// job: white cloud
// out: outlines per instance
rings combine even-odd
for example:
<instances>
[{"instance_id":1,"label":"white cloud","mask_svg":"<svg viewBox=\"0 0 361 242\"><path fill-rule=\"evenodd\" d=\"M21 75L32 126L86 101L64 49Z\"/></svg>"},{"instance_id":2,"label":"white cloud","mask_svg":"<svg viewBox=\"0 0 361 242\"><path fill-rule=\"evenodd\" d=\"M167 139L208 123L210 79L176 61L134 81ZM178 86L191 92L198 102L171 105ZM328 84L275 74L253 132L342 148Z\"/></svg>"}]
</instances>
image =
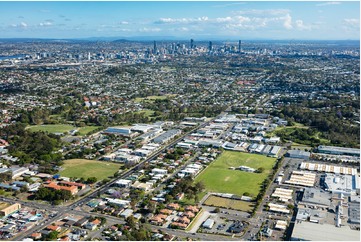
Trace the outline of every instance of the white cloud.
<instances>
[{"instance_id":1,"label":"white cloud","mask_svg":"<svg viewBox=\"0 0 361 242\"><path fill-rule=\"evenodd\" d=\"M361 20L357 19L351 18L353 19L344 19L343 22L343 27L342 27L345 31L350 32L359 33L360 31L360 21Z\"/></svg>"},{"instance_id":2,"label":"white cloud","mask_svg":"<svg viewBox=\"0 0 361 242\"><path fill-rule=\"evenodd\" d=\"M233 18L231 17L219 17L221 18L216 18L215 21L219 23L223 23L232 22Z\"/></svg>"},{"instance_id":3,"label":"white cloud","mask_svg":"<svg viewBox=\"0 0 361 242\"><path fill-rule=\"evenodd\" d=\"M235 12L236 14L247 15L258 15L265 16L269 15L274 16L281 15L285 15L290 13L290 10L288 9L267 9L263 10L257 9L252 9L250 10L243 10Z\"/></svg>"},{"instance_id":4,"label":"white cloud","mask_svg":"<svg viewBox=\"0 0 361 242\"><path fill-rule=\"evenodd\" d=\"M302 20L297 20L295 21L296 27L300 30L310 30L313 28L309 25L305 25Z\"/></svg>"},{"instance_id":5,"label":"white cloud","mask_svg":"<svg viewBox=\"0 0 361 242\"><path fill-rule=\"evenodd\" d=\"M280 19L284 19L284 21L283 26L287 29L291 29L293 28L292 23L292 16L291 18L290 14L288 14L284 17Z\"/></svg>"},{"instance_id":6,"label":"white cloud","mask_svg":"<svg viewBox=\"0 0 361 242\"><path fill-rule=\"evenodd\" d=\"M316 6L325 6L334 5L338 5L342 3L340 2L326 2L324 3L316 4Z\"/></svg>"},{"instance_id":7,"label":"white cloud","mask_svg":"<svg viewBox=\"0 0 361 242\"><path fill-rule=\"evenodd\" d=\"M138 29L139 32L159 32L162 30L159 28L149 28L146 27Z\"/></svg>"},{"instance_id":8,"label":"white cloud","mask_svg":"<svg viewBox=\"0 0 361 242\"><path fill-rule=\"evenodd\" d=\"M179 27L181 28L177 28L176 31L181 31L185 32L189 31L189 28L185 27Z\"/></svg>"},{"instance_id":9,"label":"white cloud","mask_svg":"<svg viewBox=\"0 0 361 242\"><path fill-rule=\"evenodd\" d=\"M118 24L125 25L129 24L130 23L126 21L122 21Z\"/></svg>"},{"instance_id":10,"label":"white cloud","mask_svg":"<svg viewBox=\"0 0 361 242\"><path fill-rule=\"evenodd\" d=\"M359 27L360 23L360 20L358 19L344 19L344 23L351 26L358 27Z\"/></svg>"},{"instance_id":11,"label":"white cloud","mask_svg":"<svg viewBox=\"0 0 361 242\"><path fill-rule=\"evenodd\" d=\"M185 23L189 21L185 18L180 19L166 18L160 18L160 19L154 22L154 23L159 24L175 23Z\"/></svg>"},{"instance_id":12,"label":"white cloud","mask_svg":"<svg viewBox=\"0 0 361 242\"><path fill-rule=\"evenodd\" d=\"M22 22L18 24L11 24L10 27L22 29L26 29L28 26L28 24L24 22Z\"/></svg>"},{"instance_id":13,"label":"white cloud","mask_svg":"<svg viewBox=\"0 0 361 242\"><path fill-rule=\"evenodd\" d=\"M157 24L168 24L185 23L195 23L206 22L210 19L206 16L202 16L204 17L192 18L161 18L153 23Z\"/></svg>"},{"instance_id":14,"label":"white cloud","mask_svg":"<svg viewBox=\"0 0 361 242\"><path fill-rule=\"evenodd\" d=\"M52 22L48 21L43 22L39 23L39 26L43 27L46 26L52 26L53 25Z\"/></svg>"}]
</instances>

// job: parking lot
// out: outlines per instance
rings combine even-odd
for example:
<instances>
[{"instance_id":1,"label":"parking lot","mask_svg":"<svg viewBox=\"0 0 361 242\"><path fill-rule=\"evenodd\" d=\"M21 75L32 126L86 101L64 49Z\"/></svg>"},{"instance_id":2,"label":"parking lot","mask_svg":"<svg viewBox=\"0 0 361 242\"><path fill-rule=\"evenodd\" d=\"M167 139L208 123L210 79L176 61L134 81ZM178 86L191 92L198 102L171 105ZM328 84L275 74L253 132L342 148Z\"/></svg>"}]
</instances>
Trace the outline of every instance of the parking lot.
<instances>
[{"instance_id":1,"label":"parking lot","mask_svg":"<svg viewBox=\"0 0 361 242\"><path fill-rule=\"evenodd\" d=\"M233 235L233 234L237 236L241 235L244 229L247 225L247 224L240 220L228 219L224 216L221 214L212 214L209 218L214 220L214 224L211 229L207 228L204 228L202 225L198 231L202 231L204 233L216 234ZM233 233L232 231L233 228Z\"/></svg>"}]
</instances>

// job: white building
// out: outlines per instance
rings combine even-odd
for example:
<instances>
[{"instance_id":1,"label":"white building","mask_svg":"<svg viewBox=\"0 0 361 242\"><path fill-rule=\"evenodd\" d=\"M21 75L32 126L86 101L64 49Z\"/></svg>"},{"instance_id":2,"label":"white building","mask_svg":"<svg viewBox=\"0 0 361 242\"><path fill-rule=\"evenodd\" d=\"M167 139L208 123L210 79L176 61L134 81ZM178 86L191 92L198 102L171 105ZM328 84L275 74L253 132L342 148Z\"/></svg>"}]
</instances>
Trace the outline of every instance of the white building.
<instances>
[{"instance_id":1,"label":"white building","mask_svg":"<svg viewBox=\"0 0 361 242\"><path fill-rule=\"evenodd\" d=\"M155 174L159 174L166 175L167 174L167 170L163 169L155 168L153 170L152 168L152 173Z\"/></svg>"},{"instance_id":2,"label":"white building","mask_svg":"<svg viewBox=\"0 0 361 242\"><path fill-rule=\"evenodd\" d=\"M118 180L113 184L114 186L127 188L131 186L132 182L131 180L121 179Z\"/></svg>"}]
</instances>

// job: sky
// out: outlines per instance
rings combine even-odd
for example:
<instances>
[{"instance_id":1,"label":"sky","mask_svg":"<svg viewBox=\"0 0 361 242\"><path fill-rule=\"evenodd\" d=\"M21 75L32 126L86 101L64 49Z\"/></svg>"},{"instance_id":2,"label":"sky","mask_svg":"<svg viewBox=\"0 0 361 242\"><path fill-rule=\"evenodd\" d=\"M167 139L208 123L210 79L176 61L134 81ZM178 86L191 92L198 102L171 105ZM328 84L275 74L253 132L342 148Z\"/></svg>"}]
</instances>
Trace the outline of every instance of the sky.
<instances>
[{"instance_id":1,"label":"sky","mask_svg":"<svg viewBox=\"0 0 361 242\"><path fill-rule=\"evenodd\" d=\"M137 1L113 1L109 2L93 1L59 1L28 1L24 2L0 0L0 38L73 38L106 37L164 36L170 36L182 39L194 38L198 40L217 39L266 39L335 40L360 39L360 1L355 1L262 1L234 1L230 2L222 1L147 1L143 2Z\"/></svg>"}]
</instances>

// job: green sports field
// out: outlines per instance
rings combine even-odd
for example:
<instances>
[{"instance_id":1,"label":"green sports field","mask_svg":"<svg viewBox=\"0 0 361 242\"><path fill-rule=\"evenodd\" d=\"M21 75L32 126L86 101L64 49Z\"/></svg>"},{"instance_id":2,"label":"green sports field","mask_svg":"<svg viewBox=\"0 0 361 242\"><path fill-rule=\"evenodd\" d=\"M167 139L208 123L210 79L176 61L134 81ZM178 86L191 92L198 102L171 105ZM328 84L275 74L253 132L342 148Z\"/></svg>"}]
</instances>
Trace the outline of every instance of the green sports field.
<instances>
[{"instance_id":1,"label":"green sports field","mask_svg":"<svg viewBox=\"0 0 361 242\"><path fill-rule=\"evenodd\" d=\"M204 203L204 205L213 206L238 210L249 212L251 212L254 205L254 204L255 203L238 200L220 197L214 196L212 195L207 198L207 199Z\"/></svg>"},{"instance_id":2,"label":"green sports field","mask_svg":"<svg viewBox=\"0 0 361 242\"><path fill-rule=\"evenodd\" d=\"M120 164L116 164L112 163L93 160L79 159L71 159L69 160L65 160L62 166L65 169L59 173L61 176L70 177L85 178L93 177L97 177L98 180L102 180L114 175L115 172L119 170Z\"/></svg>"},{"instance_id":3,"label":"green sports field","mask_svg":"<svg viewBox=\"0 0 361 242\"><path fill-rule=\"evenodd\" d=\"M69 131L74 129L75 127L71 125L65 124L52 124L50 125L39 125L29 126L28 129L29 130L33 132L42 131L50 133L62 133L69 132Z\"/></svg>"},{"instance_id":4,"label":"green sports field","mask_svg":"<svg viewBox=\"0 0 361 242\"><path fill-rule=\"evenodd\" d=\"M65 133L75 129L79 130L78 135L82 136L87 134L92 131L98 128L100 126L90 126L80 127L76 127L72 125L66 124L49 124L47 125L37 125L29 126L27 129L33 132L42 131L50 133Z\"/></svg>"},{"instance_id":5,"label":"green sports field","mask_svg":"<svg viewBox=\"0 0 361 242\"><path fill-rule=\"evenodd\" d=\"M208 192L229 193L241 196L247 191L252 197L256 197L260 190L261 183L266 179L272 168L276 160L275 158L272 158L261 155L229 151L225 151L213 162L200 174L196 177L195 182L202 181L204 184ZM256 169L261 167L265 168L263 173L251 173L238 170L231 170L230 167L238 168L240 166L248 166Z\"/></svg>"},{"instance_id":6,"label":"green sports field","mask_svg":"<svg viewBox=\"0 0 361 242\"><path fill-rule=\"evenodd\" d=\"M172 97L176 95L173 94L165 94L167 95L157 96L148 96L144 98L140 98L140 97L134 99L134 101L139 103L140 102L144 101L149 102L154 102L156 100L164 100L168 98L168 97Z\"/></svg>"}]
</instances>

